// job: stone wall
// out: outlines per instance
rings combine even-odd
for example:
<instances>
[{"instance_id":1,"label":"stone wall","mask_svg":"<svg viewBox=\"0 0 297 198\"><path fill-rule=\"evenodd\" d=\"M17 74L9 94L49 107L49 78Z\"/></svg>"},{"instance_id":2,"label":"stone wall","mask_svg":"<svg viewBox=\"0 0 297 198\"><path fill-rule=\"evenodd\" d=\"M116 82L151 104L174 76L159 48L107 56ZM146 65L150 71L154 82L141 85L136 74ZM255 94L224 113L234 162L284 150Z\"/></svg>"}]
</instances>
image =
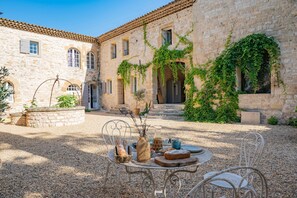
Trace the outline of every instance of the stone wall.
<instances>
[{"instance_id":1,"label":"stone wall","mask_svg":"<svg viewBox=\"0 0 297 198\"><path fill-rule=\"evenodd\" d=\"M23 104L29 104L37 87L44 81L51 78L55 78L58 73L60 78L69 80L79 86L84 90L84 83L94 83L98 84L98 71L97 67L98 59L96 62L96 69L92 70L87 70L86 61L86 54L91 51L97 56L98 52L98 48L97 44L49 36L0 26L0 41L1 45L0 56L0 60L1 66L5 66L9 69L10 75L6 80L12 84L13 84L15 93L14 96L14 101L11 106L10 112L19 112L23 110ZM36 55L24 54L20 53L20 40L25 39L39 42L39 48L40 54ZM41 87L36 96L38 106L48 106L51 87L54 81L50 81ZM75 48L79 50L81 55L81 67L79 68L68 67L67 60L67 52L69 48ZM68 83L60 81L55 88L53 98L54 99L59 95L65 94Z\"/></svg>"},{"instance_id":2,"label":"stone wall","mask_svg":"<svg viewBox=\"0 0 297 198\"><path fill-rule=\"evenodd\" d=\"M142 65L152 60L154 51L144 44L143 33L143 27L140 27L101 43L101 66L100 77L102 81L112 80L113 90L112 94L103 93L102 100L103 105L107 110L116 107L119 103L118 98L118 94L122 94L118 90L118 80L121 77L117 75L117 69L119 65L123 60L128 59L131 63L138 64L140 59ZM159 48L162 44L162 29L168 28L172 28L173 32L178 34L183 35L192 28L192 9L191 7L155 21L151 23L147 24L147 31L148 41L154 46ZM144 82L140 77L138 80L138 89L146 89L146 102L152 101L156 103L157 87L156 78L153 74L151 67L148 70ZM134 100L130 85L125 87L125 102L130 108L134 108L136 102ZM130 47L128 56L123 56L122 39L129 39ZM111 59L111 44L117 44L117 59ZM175 46L178 40L175 34L173 34L173 46ZM190 35L191 40L192 35Z\"/></svg>"},{"instance_id":3,"label":"stone wall","mask_svg":"<svg viewBox=\"0 0 297 198\"><path fill-rule=\"evenodd\" d=\"M51 127L64 126L75 125L83 123L85 120L85 107L76 107L72 108L39 108L27 109L26 116L26 126L31 127Z\"/></svg>"},{"instance_id":4,"label":"stone wall","mask_svg":"<svg viewBox=\"0 0 297 198\"><path fill-rule=\"evenodd\" d=\"M15 125L22 126L26 126L26 114L21 112L17 113L14 113L10 114L10 118L11 120L10 124Z\"/></svg>"},{"instance_id":5,"label":"stone wall","mask_svg":"<svg viewBox=\"0 0 297 198\"><path fill-rule=\"evenodd\" d=\"M264 33L269 36L273 36L279 44L281 51L281 62L282 64L281 75L286 87L286 91L281 87L276 86L272 79L271 94L252 94L240 95L240 108L253 111L260 111L262 120L265 122L267 118L273 115L283 119L283 123L288 117L296 115L294 111L297 104L297 39L296 31L297 27L297 2L293 0L285 0L281 1L277 0L197 0L194 4L193 9L194 31L193 37L194 45L194 62L200 64L204 63L209 59L215 58L224 48L227 37L233 26L233 34L232 41L236 41L252 33Z\"/></svg>"}]
</instances>

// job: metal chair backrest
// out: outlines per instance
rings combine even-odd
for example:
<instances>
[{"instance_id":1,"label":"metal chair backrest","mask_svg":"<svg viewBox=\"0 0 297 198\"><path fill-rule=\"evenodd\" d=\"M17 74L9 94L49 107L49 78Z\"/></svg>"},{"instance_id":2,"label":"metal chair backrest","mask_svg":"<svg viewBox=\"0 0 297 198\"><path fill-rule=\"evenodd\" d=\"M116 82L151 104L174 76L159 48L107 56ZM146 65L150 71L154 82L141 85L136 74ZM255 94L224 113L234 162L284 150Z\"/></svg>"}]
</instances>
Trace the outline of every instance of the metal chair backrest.
<instances>
[{"instance_id":1,"label":"metal chair backrest","mask_svg":"<svg viewBox=\"0 0 297 198\"><path fill-rule=\"evenodd\" d=\"M126 140L128 144L131 143L131 128L129 124L125 121L119 119L115 119L109 121L104 124L101 131L107 150L115 146L116 142L115 144L116 139L121 141Z\"/></svg>"},{"instance_id":2,"label":"metal chair backrest","mask_svg":"<svg viewBox=\"0 0 297 198\"><path fill-rule=\"evenodd\" d=\"M210 198L208 197L217 198L230 198L228 197L237 198L268 198L268 191L267 182L263 174L258 170L254 168L250 167L234 167L222 171L208 178L203 180L196 185L185 197L192 198ZM222 176L221 178L219 177L225 173L236 172L239 171L249 172L249 174L242 178L236 186L232 180ZM240 186L246 181L248 177L254 177L256 182L252 186L248 185L247 187L243 188ZM227 182L230 186L230 188L220 188L215 186L210 183L213 182Z\"/></svg>"},{"instance_id":3,"label":"metal chair backrest","mask_svg":"<svg viewBox=\"0 0 297 198\"><path fill-rule=\"evenodd\" d=\"M258 133L250 133L246 135L243 138L241 143L240 156L239 166L252 167L254 167L260 158L262 154L265 142L263 136Z\"/></svg>"}]
</instances>

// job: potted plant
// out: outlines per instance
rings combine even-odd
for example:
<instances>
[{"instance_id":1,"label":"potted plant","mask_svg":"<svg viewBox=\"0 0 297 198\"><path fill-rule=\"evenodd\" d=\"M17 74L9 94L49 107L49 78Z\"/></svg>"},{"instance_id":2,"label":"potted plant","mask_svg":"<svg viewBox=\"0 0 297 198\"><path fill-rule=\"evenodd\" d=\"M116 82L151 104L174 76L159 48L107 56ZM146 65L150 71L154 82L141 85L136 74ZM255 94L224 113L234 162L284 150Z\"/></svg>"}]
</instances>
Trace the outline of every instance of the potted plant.
<instances>
[{"instance_id":1,"label":"potted plant","mask_svg":"<svg viewBox=\"0 0 297 198\"><path fill-rule=\"evenodd\" d=\"M143 89L141 89L139 90L134 93L134 97L136 101L136 104L134 112L135 115L139 115L140 111L140 108L138 106L139 102L143 101L145 97L145 90Z\"/></svg>"}]
</instances>

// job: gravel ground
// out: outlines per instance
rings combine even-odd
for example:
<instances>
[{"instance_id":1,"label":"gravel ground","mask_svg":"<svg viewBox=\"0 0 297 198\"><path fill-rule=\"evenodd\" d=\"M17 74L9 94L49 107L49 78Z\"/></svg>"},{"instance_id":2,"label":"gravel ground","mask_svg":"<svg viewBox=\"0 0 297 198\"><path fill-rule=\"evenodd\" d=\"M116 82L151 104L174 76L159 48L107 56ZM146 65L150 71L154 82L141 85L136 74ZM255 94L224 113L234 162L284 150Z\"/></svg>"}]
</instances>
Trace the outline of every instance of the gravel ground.
<instances>
[{"instance_id":1,"label":"gravel ground","mask_svg":"<svg viewBox=\"0 0 297 198\"><path fill-rule=\"evenodd\" d=\"M105 151L100 133L101 128L105 122L116 117L100 113L88 113L84 124L74 126L39 129L0 124L0 158L3 162L0 171L0 198L22 198L49 197L62 198L67 197L71 198L78 197L115 197L115 188L119 189L121 197L143 197L140 188L139 177L132 178L132 183L119 186L112 175L109 180L107 188L103 189L102 185L107 163L103 155ZM184 177L182 189L179 196L182 197L200 180L202 175L208 171L219 170L238 164L240 139L248 132L258 132L262 134L266 142L265 149L258 167L263 172L267 179L269 187L269 197L284 198L297 198L297 129L286 126L251 125L198 123L150 119L149 122L154 125L159 125L163 126L161 136L165 138L172 137L178 137L185 143L197 145L210 149L214 155L210 162L200 167L198 172L190 178ZM131 123L129 119L123 118Z\"/></svg>"}]
</instances>

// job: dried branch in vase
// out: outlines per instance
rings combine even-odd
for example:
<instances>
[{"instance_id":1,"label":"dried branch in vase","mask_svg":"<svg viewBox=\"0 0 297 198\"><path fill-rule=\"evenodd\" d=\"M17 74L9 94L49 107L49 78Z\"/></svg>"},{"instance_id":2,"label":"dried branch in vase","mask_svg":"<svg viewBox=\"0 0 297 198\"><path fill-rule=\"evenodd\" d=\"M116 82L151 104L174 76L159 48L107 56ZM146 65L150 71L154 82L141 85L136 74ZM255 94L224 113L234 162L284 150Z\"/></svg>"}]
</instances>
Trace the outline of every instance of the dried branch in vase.
<instances>
[{"instance_id":1,"label":"dried branch in vase","mask_svg":"<svg viewBox=\"0 0 297 198\"><path fill-rule=\"evenodd\" d=\"M143 111L139 113L138 120L137 118L131 110L124 107L120 108L119 110L121 113L122 114L128 117L133 121L134 125L138 132L140 136L145 137L148 130L150 126L151 125L147 125L146 120L147 122L147 117L151 108L151 102L147 103Z\"/></svg>"}]
</instances>

